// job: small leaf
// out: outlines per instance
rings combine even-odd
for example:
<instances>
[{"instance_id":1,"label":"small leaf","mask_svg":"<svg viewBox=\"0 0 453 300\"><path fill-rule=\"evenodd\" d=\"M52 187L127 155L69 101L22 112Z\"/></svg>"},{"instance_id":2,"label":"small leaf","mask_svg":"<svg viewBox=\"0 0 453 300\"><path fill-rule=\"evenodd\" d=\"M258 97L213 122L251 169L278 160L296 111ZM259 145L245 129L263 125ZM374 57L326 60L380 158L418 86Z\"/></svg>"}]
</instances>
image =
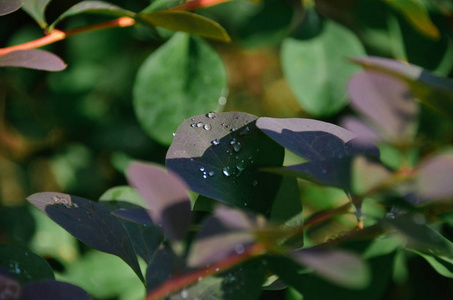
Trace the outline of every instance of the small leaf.
<instances>
[{"instance_id":1,"label":"small leaf","mask_svg":"<svg viewBox=\"0 0 453 300\"><path fill-rule=\"evenodd\" d=\"M29 50L23 50L11 52L0 56L0 67L20 67L40 70L51 71L60 71L66 69L66 64L59 57L52 53L42 50L33 49Z\"/></svg>"},{"instance_id":2,"label":"small leaf","mask_svg":"<svg viewBox=\"0 0 453 300\"><path fill-rule=\"evenodd\" d=\"M408 22L412 24L418 31L426 36L436 39L440 39L440 32L430 19L429 13L423 2L419 0L385 0L384 2L391 6L398 11L401 12Z\"/></svg>"},{"instance_id":3,"label":"small leaf","mask_svg":"<svg viewBox=\"0 0 453 300\"><path fill-rule=\"evenodd\" d=\"M147 13L139 13L138 18L145 23L175 31L181 31L224 42L230 42L231 40L228 34L222 26L215 22L205 17L196 14L183 11L178 11L162 11Z\"/></svg>"},{"instance_id":4,"label":"small leaf","mask_svg":"<svg viewBox=\"0 0 453 300\"><path fill-rule=\"evenodd\" d=\"M133 269L140 279L143 279L133 247L127 232L121 223L117 218L110 214L110 211L100 204L80 197L59 193L37 193L28 197L27 200L48 216L59 225L81 241L92 247L101 251L119 256L122 259Z\"/></svg>"},{"instance_id":5,"label":"small leaf","mask_svg":"<svg viewBox=\"0 0 453 300\"><path fill-rule=\"evenodd\" d=\"M182 239L191 222L191 204L187 192L188 188L184 182L175 174L171 171L167 172L157 165L141 163L132 163L128 169L128 179L131 185L135 187L149 204L151 208L151 217L154 223L162 226L165 233L171 239Z\"/></svg>"},{"instance_id":6,"label":"small leaf","mask_svg":"<svg viewBox=\"0 0 453 300\"><path fill-rule=\"evenodd\" d=\"M365 52L358 38L351 32L345 28L331 21L326 21L323 30L319 35L307 40L298 40L293 38L289 38L284 41L282 45L282 52L281 56L283 71L288 82L299 103L305 111L315 116L323 116L335 114L347 104L346 91L347 83L354 73L360 70L347 62L345 58L358 55L365 55Z\"/></svg>"},{"instance_id":7,"label":"small leaf","mask_svg":"<svg viewBox=\"0 0 453 300\"><path fill-rule=\"evenodd\" d=\"M45 10L47 6L51 0L22 0L22 9L28 13L39 25L43 29L47 27L47 23L45 17Z\"/></svg>"},{"instance_id":8,"label":"small leaf","mask_svg":"<svg viewBox=\"0 0 453 300\"><path fill-rule=\"evenodd\" d=\"M19 9L22 5L21 1L19 0L0 0L0 16L8 14L13 12Z\"/></svg>"},{"instance_id":9,"label":"small leaf","mask_svg":"<svg viewBox=\"0 0 453 300\"><path fill-rule=\"evenodd\" d=\"M441 275L446 277L449 278L453 278L453 260L447 260L441 257L429 255L415 250L411 249L409 250L413 252L424 258L433 268L433 269Z\"/></svg>"},{"instance_id":10,"label":"small leaf","mask_svg":"<svg viewBox=\"0 0 453 300\"><path fill-rule=\"evenodd\" d=\"M184 121L179 127L173 142L168 151L166 159L167 167L181 176L187 183L193 191L228 204L268 215L273 201L280 185L281 177L260 171L260 168L282 166L284 150L256 128L255 123L256 117L245 113L236 113L230 112L195 116Z\"/></svg>"},{"instance_id":11,"label":"small leaf","mask_svg":"<svg viewBox=\"0 0 453 300\"><path fill-rule=\"evenodd\" d=\"M4 269L23 285L29 283L40 280L53 279L55 278L51 267L43 258L23 248L10 246L0 245L0 267Z\"/></svg>"},{"instance_id":12,"label":"small leaf","mask_svg":"<svg viewBox=\"0 0 453 300\"><path fill-rule=\"evenodd\" d=\"M225 67L221 59L215 51L204 41L182 33L177 33L164 45L150 55L140 68L133 89L133 102L136 115L140 124L147 134L161 143L168 145L172 140L172 133L175 132L182 120L190 116L220 109L218 99L222 97L227 86L227 79Z\"/></svg>"},{"instance_id":13,"label":"small leaf","mask_svg":"<svg viewBox=\"0 0 453 300\"><path fill-rule=\"evenodd\" d=\"M410 141L414 136L416 132L416 123L418 115L418 106L407 84L400 80L384 74L371 71L357 74L350 80L348 88L353 108L365 116L375 124L380 130L379 132L384 139L396 142L405 141Z\"/></svg>"},{"instance_id":14,"label":"small leaf","mask_svg":"<svg viewBox=\"0 0 453 300\"><path fill-rule=\"evenodd\" d=\"M69 283L64 282L47 280L48 281L41 281L29 284L23 287L22 292L21 299L47 300L50 299L85 300L93 299L83 289L79 287Z\"/></svg>"},{"instance_id":15,"label":"small leaf","mask_svg":"<svg viewBox=\"0 0 453 300\"><path fill-rule=\"evenodd\" d=\"M124 17L124 16L133 18L135 17L135 13L109 3L101 1L83 1L76 4L70 8L61 15L51 24L49 29L52 30L60 22L64 19L71 16L84 13L93 13L106 15L118 17Z\"/></svg>"},{"instance_id":16,"label":"small leaf","mask_svg":"<svg viewBox=\"0 0 453 300\"><path fill-rule=\"evenodd\" d=\"M364 289L369 285L371 280L370 271L368 267L360 257L350 252L346 252L341 250L316 250L308 249L298 251L292 254L292 256L295 260L308 267L314 270L316 274L339 285L353 289Z\"/></svg>"}]
</instances>

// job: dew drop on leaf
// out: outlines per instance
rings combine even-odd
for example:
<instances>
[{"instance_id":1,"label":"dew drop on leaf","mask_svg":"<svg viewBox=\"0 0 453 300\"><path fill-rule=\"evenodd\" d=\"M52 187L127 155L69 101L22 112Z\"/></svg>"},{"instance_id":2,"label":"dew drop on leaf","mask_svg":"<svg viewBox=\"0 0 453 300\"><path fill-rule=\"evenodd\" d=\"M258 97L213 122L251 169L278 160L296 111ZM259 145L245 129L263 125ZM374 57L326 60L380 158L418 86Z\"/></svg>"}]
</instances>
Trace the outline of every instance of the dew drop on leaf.
<instances>
[{"instance_id":1,"label":"dew drop on leaf","mask_svg":"<svg viewBox=\"0 0 453 300\"><path fill-rule=\"evenodd\" d=\"M206 115L206 116L211 119L215 119L216 117L216 116L215 112L211 112Z\"/></svg>"},{"instance_id":2,"label":"dew drop on leaf","mask_svg":"<svg viewBox=\"0 0 453 300\"><path fill-rule=\"evenodd\" d=\"M203 122L198 122L197 124L196 122L196 126L199 128L200 128L204 126Z\"/></svg>"},{"instance_id":3,"label":"dew drop on leaf","mask_svg":"<svg viewBox=\"0 0 453 300\"><path fill-rule=\"evenodd\" d=\"M230 141L230 144L233 145L236 143L236 138L232 138Z\"/></svg>"},{"instance_id":4,"label":"dew drop on leaf","mask_svg":"<svg viewBox=\"0 0 453 300\"><path fill-rule=\"evenodd\" d=\"M204 167L200 167L199 171L200 170L202 172L206 171L205 170L205 168Z\"/></svg>"},{"instance_id":5,"label":"dew drop on leaf","mask_svg":"<svg viewBox=\"0 0 453 300\"><path fill-rule=\"evenodd\" d=\"M240 171L242 172L246 167L246 164L244 160L242 160L236 164L236 168Z\"/></svg>"},{"instance_id":6,"label":"dew drop on leaf","mask_svg":"<svg viewBox=\"0 0 453 300\"><path fill-rule=\"evenodd\" d=\"M205 124L203 128L206 130L211 130L212 129L212 125L208 124Z\"/></svg>"},{"instance_id":7,"label":"dew drop on leaf","mask_svg":"<svg viewBox=\"0 0 453 300\"><path fill-rule=\"evenodd\" d=\"M253 180L252 184L253 186L257 186L258 185L258 181L257 180Z\"/></svg>"},{"instance_id":8,"label":"dew drop on leaf","mask_svg":"<svg viewBox=\"0 0 453 300\"><path fill-rule=\"evenodd\" d=\"M215 146L219 145L220 143L221 142L217 139L214 140L210 143Z\"/></svg>"},{"instance_id":9,"label":"dew drop on leaf","mask_svg":"<svg viewBox=\"0 0 453 300\"><path fill-rule=\"evenodd\" d=\"M208 174L210 175L208 176L212 176L216 173L212 170L211 171L210 170Z\"/></svg>"},{"instance_id":10,"label":"dew drop on leaf","mask_svg":"<svg viewBox=\"0 0 453 300\"><path fill-rule=\"evenodd\" d=\"M196 123L193 123L189 126L194 127L198 126L197 125Z\"/></svg>"},{"instance_id":11,"label":"dew drop on leaf","mask_svg":"<svg viewBox=\"0 0 453 300\"><path fill-rule=\"evenodd\" d=\"M233 145L233 149L237 152L239 152L242 148L242 144L239 142Z\"/></svg>"},{"instance_id":12,"label":"dew drop on leaf","mask_svg":"<svg viewBox=\"0 0 453 300\"><path fill-rule=\"evenodd\" d=\"M184 289L183 289L180 294L180 295L183 299L187 299L189 295L188 291Z\"/></svg>"},{"instance_id":13,"label":"dew drop on leaf","mask_svg":"<svg viewBox=\"0 0 453 300\"><path fill-rule=\"evenodd\" d=\"M229 175L230 177L229 167L224 167L223 170L223 174L228 177Z\"/></svg>"}]
</instances>

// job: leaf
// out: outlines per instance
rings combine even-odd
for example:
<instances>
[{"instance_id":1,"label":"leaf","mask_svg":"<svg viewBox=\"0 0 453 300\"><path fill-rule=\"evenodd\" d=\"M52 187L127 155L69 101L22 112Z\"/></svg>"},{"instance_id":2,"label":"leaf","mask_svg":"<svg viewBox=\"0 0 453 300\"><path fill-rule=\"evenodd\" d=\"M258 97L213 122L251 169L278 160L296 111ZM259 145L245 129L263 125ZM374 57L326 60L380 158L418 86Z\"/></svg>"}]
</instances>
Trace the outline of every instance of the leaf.
<instances>
[{"instance_id":1,"label":"leaf","mask_svg":"<svg viewBox=\"0 0 453 300\"><path fill-rule=\"evenodd\" d=\"M187 192L188 188L184 182L175 174L171 171L167 172L157 165L141 163L132 163L128 169L128 179L131 185L135 187L149 204L151 208L151 217L154 223L162 226L165 233L170 239L178 240L183 238L191 222L191 204Z\"/></svg>"},{"instance_id":2,"label":"leaf","mask_svg":"<svg viewBox=\"0 0 453 300\"><path fill-rule=\"evenodd\" d=\"M362 156L358 156L353 159L350 176L352 176L352 185L351 190L354 195L363 195L372 191L390 179L392 175L392 171L386 167L380 162L370 158Z\"/></svg>"},{"instance_id":3,"label":"leaf","mask_svg":"<svg viewBox=\"0 0 453 300\"><path fill-rule=\"evenodd\" d=\"M118 209L113 211L112 214L116 216L125 220L139 224L148 225L152 225L154 224L151 219L150 216L151 212L152 211L143 209L137 208L135 209Z\"/></svg>"},{"instance_id":4,"label":"leaf","mask_svg":"<svg viewBox=\"0 0 453 300\"><path fill-rule=\"evenodd\" d=\"M3 245L0 245L0 268L4 269L23 285L39 280L54 279L54 274L51 267L43 258L23 248Z\"/></svg>"},{"instance_id":5,"label":"leaf","mask_svg":"<svg viewBox=\"0 0 453 300\"><path fill-rule=\"evenodd\" d=\"M305 111L315 116L324 116L331 115L338 112L347 104L346 91L347 82L359 69L352 65L347 63L346 58L358 55L366 55L363 47L357 37L348 30L339 25L330 21L326 21L324 25L324 29L319 35L307 40L298 40L293 38L289 38L284 41L282 45L281 56L283 71L288 82L299 103Z\"/></svg>"},{"instance_id":6,"label":"leaf","mask_svg":"<svg viewBox=\"0 0 453 300\"><path fill-rule=\"evenodd\" d=\"M433 268L439 274L448 278L453 278L453 262L451 259L450 261L446 260L441 257L429 255L416 250L410 249L409 248L410 251L415 253L424 258Z\"/></svg>"},{"instance_id":7,"label":"leaf","mask_svg":"<svg viewBox=\"0 0 453 300\"><path fill-rule=\"evenodd\" d=\"M7 272L1 268L0 269L0 299L19 299L19 297L21 293L21 287L18 281L17 281Z\"/></svg>"},{"instance_id":8,"label":"leaf","mask_svg":"<svg viewBox=\"0 0 453 300\"><path fill-rule=\"evenodd\" d=\"M175 31L181 31L224 42L230 42L231 39L223 27L217 23L205 17L196 14L183 11L178 11L168 11L148 12L150 13L142 12L137 15L138 19L145 23Z\"/></svg>"},{"instance_id":9,"label":"leaf","mask_svg":"<svg viewBox=\"0 0 453 300\"><path fill-rule=\"evenodd\" d=\"M22 0L22 9L28 13L39 25L43 29L47 27L47 24L44 13L47 6L50 2L52 0Z\"/></svg>"},{"instance_id":10,"label":"leaf","mask_svg":"<svg viewBox=\"0 0 453 300\"><path fill-rule=\"evenodd\" d=\"M378 131L384 139L396 142L405 141L410 141L415 136L418 113L418 106L407 84L400 80L384 74L371 71L357 74L350 80L348 88L352 107L373 122L380 130Z\"/></svg>"},{"instance_id":11,"label":"leaf","mask_svg":"<svg viewBox=\"0 0 453 300\"><path fill-rule=\"evenodd\" d=\"M369 268L359 256L352 253L341 250L319 250L305 249L292 253L291 257L300 263L314 270L315 273L320 276L341 286L353 289L364 289L370 284L371 278L371 274Z\"/></svg>"},{"instance_id":12,"label":"leaf","mask_svg":"<svg viewBox=\"0 0 453 300\"><path fill-rule=\"evenodd\" d=\"M444 116L453 119L453 84L451 79L436 76L417 66L409 64L404 64L398 61L394 60L376 57L367 57L363 58L355 58L350 60L362 66L367 70L371 70L390 75L407 83L416 97L420 99L423 104Z\"/></svg>"},{"instance_id":13,"label":"leaf","mask_svg":"<svg viewBox=\"0 0 453 300\"><path fill-rule=\"evenodd\" d=\"M185 9L189 10L196 9L202 7L207 7L219 4L231 0L194 0L190 1L175 7L173 9L183 10Z\"/></svg>"},{"instance_id":14,"label":"leaf","mask_svg":"<svg viewBox=\"0 0 453 300\"><path fill-rule=\"evenodd\" d=\"M13 12L19 9L22 5L21 1L19 0L0 0L0 16L8 14Z\"/></svg>"},{"instance_id":15,"label":"leaf","mask_svg":"<svg viewBox=\"0 0 453 300\"><path fill-rule=\"evenodd\" d=\"M40 70L51 71L60 71L66 69L66 64L59 57L52 53L46 51L40 50L32 49L30 50L21 50L8 53L0 56L0 67L20 67Z\"/></svg>"},{"instance_id":16,"label":"leaf","mask_svg":"<svg viewBox=\"0 0 453 300\"><path fill-rule=\"evenodd\" d=\"M288 220L298 214L302 212L302 207L298 185L296 178L294 178L283 176L281 184L279 190L274 201L270 215L270 220L278 222L283 222Z\"/></svg>"},{"instance_id":17,"label":"leaf","mask_svg":"<svg viewBox=\"0 0 453 300\"><path fill-rule=\"evenodd\" d=\"M256 117L245 113L230 113L199 115L186 120L179 126L174 140L167 153L166 161L167 167L182 177L193 191L203 195L237 207L243 208L268 215L270 211L272 202L278 190L281 178L276 175L260 172L260 168L282 166L284 150L257 129L255 125Z\"/></svg>"},{"instance_id":18,"label":"leaf","mask_svg":"<svg viewBox=\"0 0 453 300\"><path fill-rule=\"evenodd\" d=\"M49 281L43 281L32 283L23 287L22 292L21 299L33 299L37 300L56 299L79 300L89 300L92 298L83 289L79 287L69 283L57 281Z\"/></svg>"},{"instance_id":19,"label":"leaf","mask_svg":"<svg viewBox=\"0 0 453 300\"><path fill-rule=\"evenodd\" d=\"M400 12L407 20L410 23L421 33L431 38L438 39L440 38L440 32L430 19L429 13L423 2L419 0L386 0L384 2L391 6L396 10Z\"/></svg>"},{"instance_id":20,"label":"leaf","mask_svg":"<svg viewBox=\"0 0 453 300\"><path fill-rule=\"evenodd\" d=\"M58 17L49 27L50 31L60 22L65 18L79 14L86 13L93 13L106 15L118 17L128 17L135 18L135 13L112 4L106 2L100 1L81 1L70 8Z\"/></svg>"},{"instance_id":21,"label":"leaf","mask_svg":"<svg viewBox=\"0 0 453 300\"><path fill-rule=\"evenodd\" d=\"M354 133L362 138L367 139L371 141L380 141L381 139L375 131L374 129L373 129L367 124L360 119L355 117L349 116L347 116L340 121L340 126Z\"/></svg>"},{"instance_id":22,"label":"leaf","mask_svg":"<svg viewBox=\"0 0 453 300\"><path fill-rule=\"evenodd\" d=\"M209 111L214 111L220 108L218 100L223 94L227 86L226 70L221 59L206 42L182 33L177 33L164 45L148 57L139 70L133 89L133 102L138 121L147 134L161 143L167 145L171 143L172 135L182 120L191 116Z\"/></svg>"},{"instance_id":23,"label":"leaf","mask_svg":"<svg viewBox=\"0 0 453 300\"><path fill-rule=\"evenodd\" d=\"M147 208L149 208L148 204L141 196L137 190L129 186L117 186L107 190L107 191L103 193L99 199L101 201L109 201L115 203L119 201L123 202L124 201L136 205Z\"/></svg>"},{"instance_id":24,"label":"leaf","mask_svg":"<svg viewBox=\"0 0 453 300\"><path fill-rule=\"evenodd\" d=\"M59 225L81 241L90 246L101 251L119 256L122 259L131 267L140 279L143 279L133 247L127 232L119 220L111 214L109 210L97 203L80 197L59 193L47 192L49 193L37 193L28 197L27 200L48 216Z\"/></svg>"},{"instance_id":25,"label":"leaf","mask_svg":"<svg viewBox=\"0 0 453 300\"><path fill-rule=\"evenodd\" d=\"M181 259L175 255L175 253L168 247L161 247L157 252L147 268L146 277L146 285L147 291L151 291L159 287L163 283L182 271L185 267Z\"/></svg>"}]
</instances>

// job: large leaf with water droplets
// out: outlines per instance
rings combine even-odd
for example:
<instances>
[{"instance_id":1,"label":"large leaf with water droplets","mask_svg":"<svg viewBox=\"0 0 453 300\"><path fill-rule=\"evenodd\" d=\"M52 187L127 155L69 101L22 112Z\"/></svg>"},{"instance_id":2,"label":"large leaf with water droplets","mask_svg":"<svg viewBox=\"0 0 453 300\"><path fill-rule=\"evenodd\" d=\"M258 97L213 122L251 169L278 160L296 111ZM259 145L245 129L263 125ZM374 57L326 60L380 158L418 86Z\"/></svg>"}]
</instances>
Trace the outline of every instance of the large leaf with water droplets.
<instances>
[{"instance_id":1,"label":"large leaf with water droplets","mask_svg":"<svg viewBox=\"0 0 453 300\"><path fill-rule=\"evenodd\" d=\"M0 245L0 267L7 271L12 276L23 285L29 283L40 280L54 279L54 275L51 267L43 258L23 248L3 245Z\"/></svg>"},{"instance_id":2,"label":"large leaf with water droplets","mask_svg":"<svg viewBox=\"0 0 453 300\"><path fill-rule=\"evenodd\" d=\"M128 179L131 185L135 187L149 204L151 209L151 218L155 224L161 225L166 235L171 239L182 239L191 222L191 204L187 192L188 188L184 181L171 171L167 172L161 167L152 164L138 163L133 163L128 168Z\"/></svg>"},{"instance_id":3,"label":"large leaf with water droplets","mask_svg":"<svg viewBox=\"0 0 453 300\"><path fill-rule=\"evenodd\" d=\"M60 71L65 69L66 65L63 60L54 54L47 51L40 50L34 49L29 50L23 50L11 52L0 56L0 67L20 67L40 70L53 71Z\"/></svg>"},{"instance_id":4,"label":"large leaf with water droplets","mask_svg":"<svg viewBox=\"0 0 453 300\"><path fill-rule=\"evenodd\" d=\"M88 293L81 288L75 285L69 283L57 281L46 280L37 282L24 286L22 290L22 294L20 299L28 299L41 300L56 299L79 300L88 300L92 299L88 294Z\"/></svg>"},{"instance_id":5,"label":"large leaf with water droplets","mask_svg":"<svg viewBox=\"0 0 453 300\"><path fill-rule=\"evenodd\" d=\"M281 166L285 150L266 136L255 125L256 117L250 114L229 112L216 114L198 115L184 121L178 128L174 140L167 153L166 159L167 167L181 176L193 191L237 207L248 209L268 215L274 198L278 190L281 179L278 175L261 172L260 168Z\"/></svg>"},{"instance_id":6,"label":"large leaf with water droplets","mask_svg":"<svg viewBox=\"0 0 453 300\"><path fill-rule=\"evenodd\" d=\"M393 76L407 83L416 97L425 105L443 115L453 119L453 81L450 79L437 76L417 66L403 63L395 60L375 57L367 57L363 58L355 58L351 60L369 70L373 70Z\"/></svg>"},{"instance_id":7,"label":"large leaf with water droplets","mask_svg":"<svg viewBox=\"0 0 453 300\"><path fill-rule=\"evenodd\" d=\"M289 38L284 41L282 45L282 65L285 76L292 90L303 109L314 116L331 115L337 112L344 107L347 103L346 91L347 83L353 74L359 70L356 66L349 64L346 60L347 57L365 55L364 50L358 38L351 32L345 28L331 21L326 21L322 33L308 40L298 40L293 38Z\"/></svg>"},{"instance_id":8,"label":"large leaf with water droplets","mask_svg":"<svg viewBox=\"0 0 453 300\"><path fill-rule=\"evenodd\" d=\"M172 140L172 134L184 119L194 115L216 110L220 108L218 100L225 92L227 84L226 70L220 57L206 42L183 33L177 33L166 43L148 57L139 70L134 86L133 95L134 109L140 124L147 134L162 144L170 144Z\"/></svg>"},{"instance_id":9,"label":"large leaf with water droplets","mask_svg":"<svg viewBox=\"0 0 453 300\"><path fill-rule=\"evenodd\" d=\"M80 197L59 193L48 192L44 193L36 193L26 199L54 221L74 236L88 245L101 251L119 256L122 259L129 265L143 281L143 277L132 244L127 232L119 220L111 214L109 210L100 204Z\"/></svg>"},{"instance_id":10,"label":"large leaf with water droplets","mask_svg":"<svg viewBox=\"0 0 453 300\"><path fill-rule=\"evenodd\" d=\"M47 23L45 17L45 10L47 6L50 2L52 0L22 0L22 4L23 4L22 8L38 23L41 28L45 28L47 27Z\"/></svg>"},{"instance_id":11,"label":"large leaf with water droplets","mask_svg":"<svg viewBox=\"0 0 453 300\"><path fill-rule=\"evenodd\" d=\"M8 14L13 12L19 9L22 5L21 1L19 0L0 0L0 16Z\"/></svg>"}]
</instances>

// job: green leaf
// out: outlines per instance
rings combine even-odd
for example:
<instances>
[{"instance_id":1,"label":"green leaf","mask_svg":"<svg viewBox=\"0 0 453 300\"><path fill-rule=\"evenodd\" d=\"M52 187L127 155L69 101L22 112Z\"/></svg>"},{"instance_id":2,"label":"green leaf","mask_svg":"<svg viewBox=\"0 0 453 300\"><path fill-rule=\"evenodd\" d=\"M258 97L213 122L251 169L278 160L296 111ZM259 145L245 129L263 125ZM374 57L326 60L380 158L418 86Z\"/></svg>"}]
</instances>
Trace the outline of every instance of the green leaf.
<instances>
[{"instance_id":1,"label":"green leaf","mask_svg":"<svg viewBox=\"0 0 453 300\"><path fill-rule=\"evenodd\" d=\"M222 26L215 22L205 17L184 11L178 11L162 11L147 13L139 13L138 18L144 22L152 25L172 30L173 31L181 31L224 42L230 42L231 40L228 34Z\"/></svg>"},{"instance_id":2,"label":"green leaf","mask_svg":"<svg viewBox=\"0 0 453 300\"><path fill-rule=\"evenodd\" d=\"M43 29L47 27L47 24L44 13L47 6L51 0L22 0L22 9L28 13L39 25Z\"/></svg>"},{"instance_id":3,"label":"green leaf","mask_svg":"<svg viewBox=\"0 0 453 300\"><path fill-rule=\"evenodd\" d=\"M52 30L59 22L68 17L71 16L84 13L94 13L108 15L110 16L123 17L125 16L133 18L135 17L135 13L109 3L101 1L82 1L73 6L66 11L61 15L50 25L49 29Z\"/></svg>"},{"instance_id":4,"label":"green leaf","mask_svg":"<svg viewBox=\"0 0 453 300\"><path fill-rule=\"evenodd\" d=\"M288 220L298 214L302 212L302 204L301 204L299 191L297 179L289 177L284 176L283 178L278 192L273 203L270 215L270 220L278 222L283 222Z\"/></svg>"},{"instance_id":5,"label":"green leaf","mask_svg":"<svg viewBox=\"0 0 453 300\"><path fill-rule=\"evenodd\" d=\"M13 12L19 9L22 5L21 1L19 0L0 0L0 16L8 14Z\"/></svg>"},{"instance_id":6,"label":"green leaf","mask_svg":"<svg viewBox=\"0 0 453 300\"><path fill-rule=\"evenodd\" d=\"M429 37L436 39L440 38L440 34L438 29L432 22L430 18L429 13L423 2L419 0L385 0L384 2L391 6L402 14L407 20L410 23L421 33Z\"/></svg>"},{"instance_id":7,"label":"green leaf","mask_svg":"<svg viewBox=\"0 0 453 300\"><path fill-rule=\"evenodd\" d=\"M225 68L221 59L215 51L203 40L181 33L177 33L164 45L150 55L140 68L134 85L133 94L134 108L139 122L146 133L159 142L166 145L170 144L172 140L172 134L184 119L194 115L217 110L221 107L217 99L223 96L227 86L227 77Z\"/></svg>"},{"instance_id":8,"label":"green leaf","mask_svg":"<svg viewBox=\"0 0 453 300\"><path fill-rule=\"evenodd\" d=\"M148 208L146 201L141 197L137 190L129 186L117 186L107 190L107 191L103 193L99 199L101 201L112 201L110 202L124 201L136 205L143 207Z\"/></svg>"},{"instance_id":9,"label":"green leaf","mask_svg":"<svg viewBox=\"0 0 453 300\"><path fill-rule=\"evenodd\" d=\"M43 258L23 248L10 246L0 245L0 267L8 272L23 285L29 283L40 280L50 279L54 279L54 275L52 270L48 263Z\"/></svg>"},{"instance_id":10,"label":"green leaf","mask_svg":"<svg viewBox=\"0 0 453 300\"><path fill-rule=\"evenodd\" d=\"M320 116L331 115L337 112L347 104L346 91L348 81L359 69L347 62L345 58L365 54L363 47L357 37L351 32L345 28L331 21L325 21L323 30L319 35L307 40L299 40L292 38L288 38L283 42L281 58L284 74L299 103L305 111L315 116Z\"/></svg>"},{"instance_id":11,"label":"green leaf","mask_svg":"<svg viewBox=\"0 0 453 300\"><path fill-rule=\"evenodd\" d=\"M416 250L411 249L409 250L413 252L424 258L433 268L433 269L441 275L449 278L453 278L453 261L452 259L448 259L441 257L429 255Z\"/></svg>"}]
</instances>

